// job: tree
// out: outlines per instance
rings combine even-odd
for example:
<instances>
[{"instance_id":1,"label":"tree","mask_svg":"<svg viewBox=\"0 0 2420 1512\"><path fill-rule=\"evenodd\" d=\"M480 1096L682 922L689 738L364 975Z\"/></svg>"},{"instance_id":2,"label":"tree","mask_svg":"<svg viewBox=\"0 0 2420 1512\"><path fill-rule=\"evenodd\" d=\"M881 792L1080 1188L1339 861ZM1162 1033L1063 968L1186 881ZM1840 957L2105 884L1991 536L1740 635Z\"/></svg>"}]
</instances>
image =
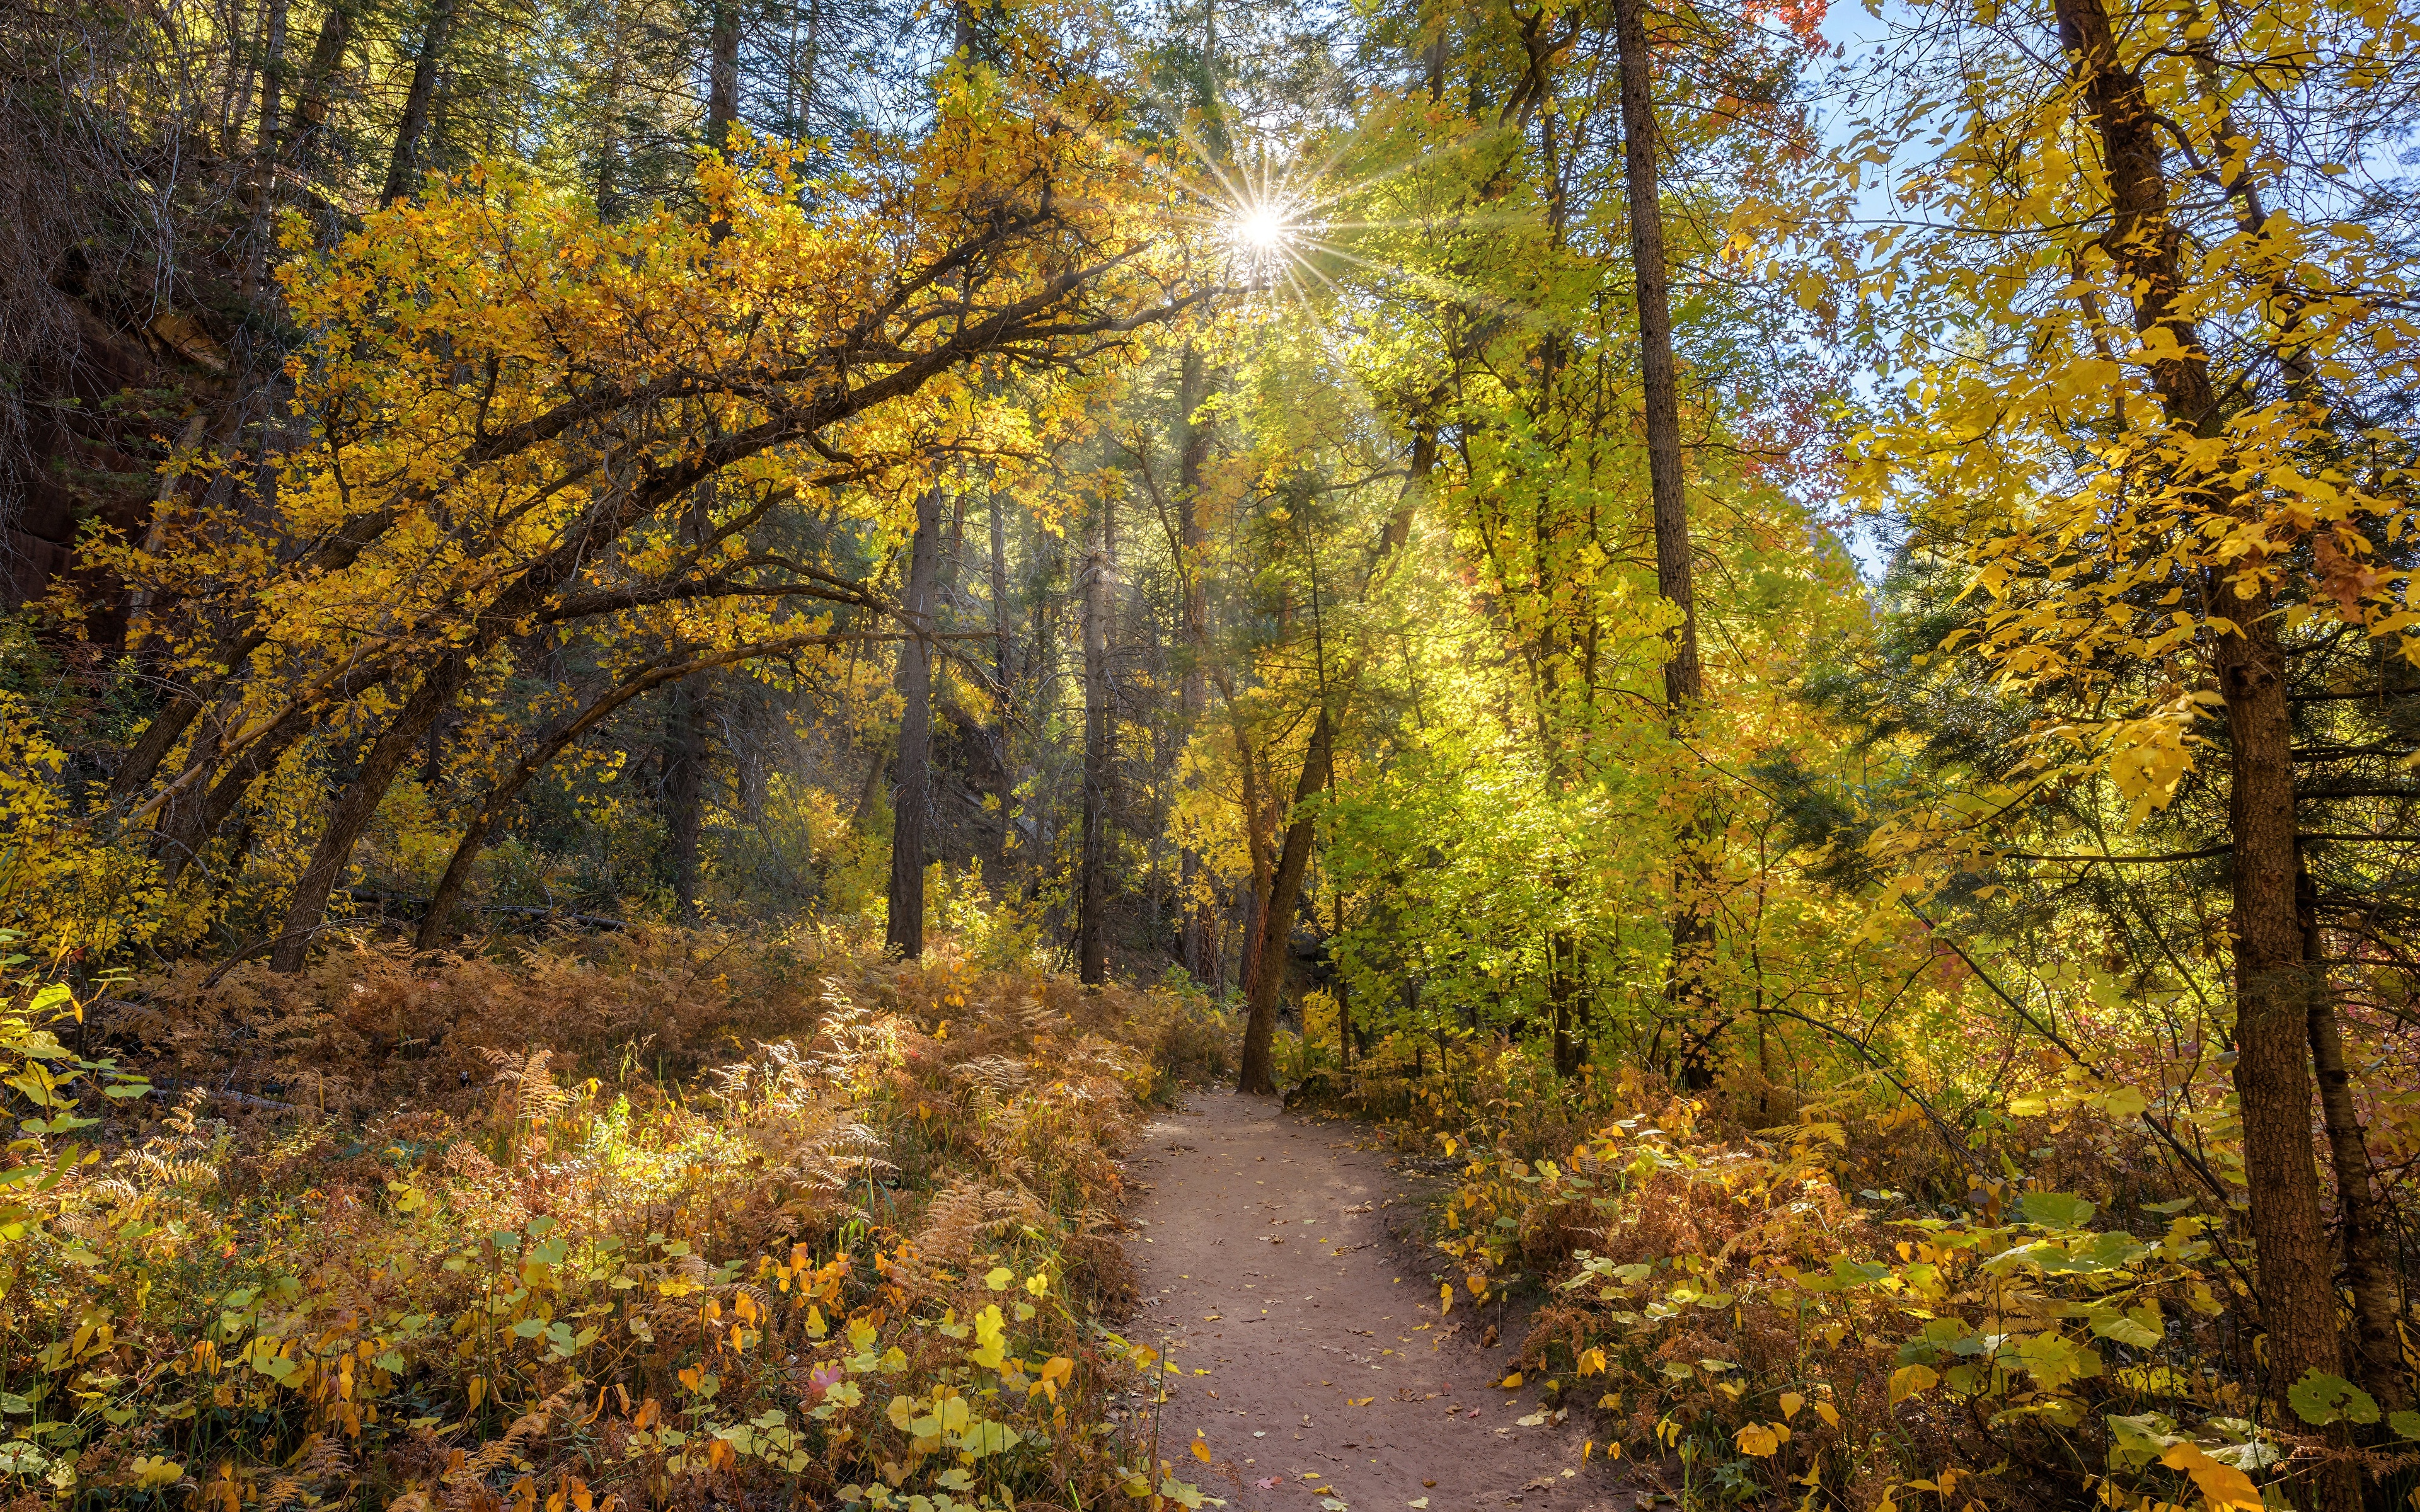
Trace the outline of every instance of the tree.
<instances>
[{"instance_id":1,"label":"tree","mask_svg":"<svg viewBox=\"0 0 2420 1512\"><path fill-rule=\"evenodd\" d=\"M2307 153L2290 122L2267 120L2253 78L2290 54L2306 87L2341 102L2342 147L2383 128L2385 100L2355 96L2379 67L2365 23L2320 9L2247 30L2220 20L2058 0L2049 17L1947 12L1922 37L1947 71L1901 74L1911 100L1949 75L1966 79L1948 150L1907 187L1925 234L1896 239L1869 288L1921 301L1937 290L1967 301L1966 334L1954 353L1903 329L1892 350L1911 358L1925 403L1900 407L1863 439L1861 485L1900 500L1933 540L1968 562L1989 608L1950 643L1980 652L2008 688L2045 705L2041 748L2009 796L2020 811L2057 781L2109 780L2139 826L2187 795L2205 750L2221 750L2229 924L2211 944L2232 962L2234 1069L2273 1401L2298 1379L2344 1370L2332 1273L2343 1254L2356 1281L2356 1374L2395 1395L2391 1305L2360 1255L2368 1171L2345 1139L2336 1175L2349 1249L2331 1244L2312 1142L2313 1053L2335 1020L2318 889L2309 883L2308 817L2366 791L2336 775L2352 748L2321 735L2328 704L2295 705L2297 677L2322 671L2347 631L2398 646L2410 620L2385 585L2398 579L2402 482L2368 459L2386 433L2359 427L2383 374L2367 327L2379 311L2349 289L2374 275L2367 230L2261 208L2272 186L2325 183L2343 164ZM2332 1470L2313 1489L2326 1504L2355 1505L2358 1488ZM2039 289L1999 282L2017 267L2060 270ZM2319 781L2297 779L2303 752L2322 764ZM1996 164L1989 183L1962 177L1986 159ZM2341 629L2307 629L2323 613Z\"/></svg>"},{"instance_id":2,"label":"tree","mask_svg":"<svg viewBox=\"0 0 2420 1512\"><path fill-rule=\"evenodd\" d=\"M939 487L927 487L918 497L900 614L908 628L901 649L896 681L904 706L895 757L895 782L885 947L911 960L923 952L924 839L931 800L932 634L943 497Z\"/></svg>"},{"instance_id":3,"label":"tree","mask_svg":"<svg viewBox=\"0 0 2420 1512\"><path fill-rule=\"evenodd\" d=\"M863 448L817 486L918 467L933 409L908 403L978 356L1047 369L1073 354L1115 348L1125 332L1180 307L1152 277L1144 229L1117 208L1123 164L1056 131L1063 113L1109 108L1078 83L1022 117L999 100L951 107L922 144L891 146L835 214L810 223L769 179L718 171L706 214L689 221L665 208L641 226L607 226L581 205L513 179L492 179L392 210L288 276L289 297L326 335L305 363L304 402L322 417L320 442L288 458L276 526L319 544L270 575L294 574L292 596L262 601L233 581L182 577L184 555L128 553L123 568L189 607L174 643L194 678L118 776L131 813L145 818L293 747L351 696L391 684L397 689L338 797L288 910L277 964L295 966L363 829L410 754L497 649L526 627L692 594L774 601L854 588L744 552L745 530L798 486L790 450L839 443ZM718 480L712 527L685 542L661 514L708 480ZM167 785L142 797L159 760L201 712L214 709L209 731ZM194 515L165 546L250 531L232 517ZM318 625L340 622L379 625L373 640L348 648L322 641ZM989 165L941 189L926 160ZM926 324L926 307L944 301L958 312L945 332ZM978 274L944 289L932 270L964 267Z\"/></svg>"}]
</instances>

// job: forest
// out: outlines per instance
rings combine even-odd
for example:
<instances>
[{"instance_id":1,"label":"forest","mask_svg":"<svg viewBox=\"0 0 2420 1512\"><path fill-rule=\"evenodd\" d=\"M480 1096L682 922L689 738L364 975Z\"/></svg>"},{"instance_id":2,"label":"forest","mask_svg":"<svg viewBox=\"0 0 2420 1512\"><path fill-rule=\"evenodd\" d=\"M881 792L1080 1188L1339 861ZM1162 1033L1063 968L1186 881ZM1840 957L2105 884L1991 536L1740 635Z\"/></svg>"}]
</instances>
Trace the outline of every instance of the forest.
<instances>
[{"instance_id":1,"label":"forest","mask_svg":"<svg viewBox=\"0 0 2420 1512\"><path fill-rule=\"evenodd\" d=\"M1207 1387L1147 1312L1128 1156L1205 1098L1358 1132L1424 1186L1391 1275L1445 1339L1481 1321L1586 1507L2420 1509L2420 39L2405 0L0 0L0 1502L10 1507L489 1509L1392 1507L1347 1484L1288 1486L1167 1407Z\"/></svg>"}]
</instances>

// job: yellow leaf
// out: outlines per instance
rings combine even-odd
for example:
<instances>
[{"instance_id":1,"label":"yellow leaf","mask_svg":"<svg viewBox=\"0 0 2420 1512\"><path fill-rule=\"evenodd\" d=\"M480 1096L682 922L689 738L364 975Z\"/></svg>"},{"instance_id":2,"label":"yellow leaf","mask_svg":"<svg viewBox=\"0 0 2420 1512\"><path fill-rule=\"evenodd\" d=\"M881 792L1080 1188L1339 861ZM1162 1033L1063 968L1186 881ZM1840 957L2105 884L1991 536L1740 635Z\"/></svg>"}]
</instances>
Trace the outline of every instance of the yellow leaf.
<instances>
[{"instance_id":1,"label":"yellow leaf","mask_svg":"<svg viewBox=\"0 0 2420 1512\"><path fill-rule=\"evenodd\" d=\"M1795 1413L1803 1408L1807 1400L1803 1395L1795 1393L1783 1393L1779 1398L1779 1405L1785 1421L1794 1418Z\"/></svg>"},{"instance_id":2,"label":"yellow leaf","mask_svg":"<svg viewBox=\"0 0 2420 1512\"><path fill-rule=\"evenodd\" d=\"M1937 1383L1939 1377L1931 1367L1921 1365L1910 1365L1894 1371L1889 1381L1888 1398L1893 1407L1911 1396L1920 1395Z\"/></svg>"},{"instance_id":3,"label":"yellow leaf","mask_svg":"<svg viewBox=\"0 0 2420 1512\"><path fill-rule=\"evenodd\" d=\"M1205 1440L1198 1437L1189 1444L1190 1451L1197 1459L1206 1464L1210 1462L1212 1457L1210 1449Z\"/></svg>"},{"instance_id":4,"label":"yellow leaf","mask_svg":"<svg viewBox=\"0 0 2420 1512\"><path fill-rule=\"evenodd\" d=\"M1509 1374L1499 1384L1502 1389L1512 1389L1517 1388L1522 1384L1524 1377L1518 1371Z\"/></svg>"},{"instance_id":5,"label":"yellow leaf","mask_svg":"<svg viewBox=\"0 0 2420 1512\"><path fill-rule=\"evenodd\" d=\"M1785 1441L1786 1427L1752 1423L1739 1429L1735 1437L1735 1445L1743 1454L1755 1458L1771 1458Z\"/></svg>"},{"instance_id":6,"label":"yellow leaf","mask_svg":"<svg viewBox=\"0 0 2420 1512\"><path fill-rule=\"evenodd\" d=\"M2161 1461L2169 1468L2186 1471L2208 1502L2211 1512L2227 1512L2234 1508L2259 1509L2263 1504L2260 1492L2243 1471L2217 1460L2191 1443L2180 1443L2167 1448Z\"/></svg>"}]
</instances>

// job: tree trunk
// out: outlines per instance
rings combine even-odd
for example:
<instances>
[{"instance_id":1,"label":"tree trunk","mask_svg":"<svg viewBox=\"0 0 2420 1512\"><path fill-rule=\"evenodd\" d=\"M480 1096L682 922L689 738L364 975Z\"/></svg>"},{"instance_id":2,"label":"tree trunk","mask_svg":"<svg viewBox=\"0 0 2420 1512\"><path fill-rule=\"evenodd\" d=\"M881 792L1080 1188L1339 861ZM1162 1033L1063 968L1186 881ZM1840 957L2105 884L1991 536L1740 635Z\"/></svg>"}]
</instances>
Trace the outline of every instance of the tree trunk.
<instances>
[{"instance_id":1,"label":"tree trunk","mask_svg":"<svg viewBox=\"0 0 2420 1512\"><path fill-rule=\"evenodd\" d=\"M1559 1076L1569 1078L1576 1074L1583 1059L1584 1042L1577 1031L1578 956L1577 943L1567 931L1556 931L1548 939L1548 982L1554 1066ZM1559 887L1568 888L1568 882L1559 878Z\"/></svg>"},{"instance_id":2,"label":"tree trunk","mask_svg":"<svg viewBox=\"0 0 2420 1512\"><path fill-rule=\"evenodd\" d=\"M1259 921L1258 969L1248 997L1248 1011L1238 1090L1247 1094L1272 1095L1276 1092L1272 1049L1278 1007L1282 996L1291 928L1311 854L1317 816L1310 805L1327 786L1332 767L1333 727L1328 710L1323 706L1317 716L1295 793L1293 809L1266 902Z\"/></svg>"},{"instance_id":3,"label":"tree trunk","mask_svg":"<svg viewBox=\"0 0 2420 1512\"><path fill-rule=\"evenodd\" d=\"M669 689L662 737L662 780L659 796L666 829L661 872L673 889L682 921L693 924L699 917L697 899L704 804L711 757L709 732L713 719L713 689L706 677L681 679ZM682 545L693 550L701 548L712 533L711 505L716 492L710 482L693 490L682 510L677 529Z\"/></svg>"},{"instance_id":4,"label":"tree trunk","mask_svg":"<svg viewBox=\"0 0 2420 1512\"><path fill-rule=\"evenodd\" d=\"M1353 1059L1353 1044L1348 985L1341 971L1337 969L1333 995L1337 1009L1339 1026L1340 1068L1349 1073ZM1332 897L1334 921L1331 941L1341 939L1345 928L1343 895L1340 892ZM1331 969L1335 967L1333 943L1329 947Z\"/></svg>"},{"instance_id":5,"label":"tree trunk","mask_svg":"<svg viewBox=\"0 0 2420 1512\"><path fill-rule=\"evenodd\" d=\"M998 705L994 729L1000 774L999 803L1001 832L998 861L1004 868L1016 814L1016 780L1012 759L1011 713L1015 701L1012 689L1012 656L1005 544L1006 496L994 489L989 499L989 594L994 642L995 698Z\"/></svg>"},{"instance_id":6,"label":"tree trunk","mask_svg":"<svg viewBox=\"0 0 2420 1512\"><path fill-rule=\"evenodd\" d=\"M360 769L338 799L312 856L298 881L271 959L271 969L284 973L300 972L336 883L349 866L355 844L372 822L382 798L436 718L469 681L473 665L467 653L458 649L442 656L365 754Z\"/></svg>"},{"instance_id":7,"label":"tree trunk","mask_svg":"<svg viewBox=\"0 0 2420 1512\"><path fill-rule=\"evenodd\" d=\"M309 172L319 149L331 106L333 85L350 39L353 17L352 0L343 0L331 6L322 22L279 157Z\"/></svg>"},{"instance_id":8,"label":"tree trunk","mask_svg":"<svg viewBox=\"0 0 2420 1512\"><path fill-rule=\"evenodd\" d=\"M684 922L695 922L698 917L697 891L705 787L709 752L707 736L710 713L707 693L687 678L669 689L662 736L663 768L661 800L665 823L664 872Z\"/></svg>"},{"instance_id":9,"label":"tree trunk","mask_svg":"<svg viewBox=\"0 0 2420 1512\"><path fill-rule=\"evenodd\" d=\"M1238 980L1249 1001L1260 976L1262 933L1261 921L1265 913L1275 868L1270 852L1268 825L1259 781L1258 763L1240 716L1236 713L1232 687L1222 679L1222 693L1228 707L1241 781L1241 799L1252 884L1245 903Z\"/></svg>"},{"instance_id":10,"label":"tree trunk","mask_svg":"<svg viewBox=\"0 0 2420 1512\"><path fill-rule=\"evenodd\" d=\"M2242 577L2231 585L2224 569L2206 573L2205 598L2226 616L2209 634L2227 721L2235 980L2237 1006L2234 1083L2238 1094L2272 1401L2309 1371L2340 1372L2344 1364L2336 1323L2333 1258L2321 1210L2311 1125L2310 1019L2319 986L2307 963L2296 900L2295 795L2285 660L2273 616L2275 597L2252 559L2231 565ZM2207 440L2221 435L2221 417L2196 328L2184 309L2178 231L2171 223L2160 129L2139 77L2122 67L2103 0L2055 0L2055 17L2101 143L2111 209L2111 228L2101 239L2133 296L2137 332L2166 331L2177 355L2153 363L2152 376L2170 426ZM2348 1512L2361 1504L2358 1478L2349 1465L2317 1472L2314 1503L2328 1512ZM2211 514L2230 513L2241 504L2224 482L2198 485Z\"/></svg>"},{"instance_id":11,"label":"tree trunk","mask_svg":"<svg viewBox=\"0 0 2420 1512\"><path fill-rule=\"evenodd\" d=\"M1180 702L1183 729L1188 733L1200 728L1206 714L1207 613L1203 549L1207 535L1199 519L1198 501L1210 433L1194 423L1194 413L1207 396L1203 364L1198 348L1188 343L1182 355L1178 389L1178 535L1183 557L1177 565L1183 593ZM1188 843L1179 857L1180 964L1199 982L1216 991L1220 974L1214 904L1202 855Z\"/></svg>"},{"instance_id":12,"label":"tree trunk","mask_svg":"<svg viewBox=\"0 0 2420 1512\"><path fill-rule=\"evenodd\" d=\"M737 120L739 83L738 69L739 18L737 0L716 0L711 14L709 39L709 84L706 124L706 144L718 152L728 152L732 130Z\"/></svg>"},{"instance_id":13,"label":"tree trunk","mask_svg":"<svg viewBox=\"0 0 2420 1512\"><path fill-rule=\"evenodd\" d=\"M2305 867L2297 872L2297 904L2304 933L2304 959L2312 975L2312 993L2307 1027L2337 1200L2338 1239L2348 1287L2353 1297L2353 1331L2350 1341L2355 1378L2388 1413L2412 1405L2400 1330L2402 1315L2396 1277L2382 1252L2383 1234L2369 1154L2345 1057L2335 994L2327 979L2313 882Z\"/></svg>"},{"instance_id":14,"label":"tree trunk","mask_svg":"<svg viewBox=\"0 0 2420 1512\"><path fill-rule=\"evenodd\" d=\"M1678 728L1704 695L1694 608L1694 589L1678 410L1678 377L1671 343L1668 261L1661 215L1656 155L1658 131L1650 86L1650 56L1642 0L1616 0L1625 176L1639 323L1644 415L1655 543L1658 593L1682 614L1664 666L1668 719ZM1703 818L1693 809L1679 835L1684 856L1674 873L1668 987L1673 1011L1685 1021L1702 1021L1712 1009L1706 980L1714 943L1713 917L1705 904L1711 880L1696 853L1703 841ZM1563 1026L1571 1007L1558 999L1558 1067L1575 1069L1577 1057ZM1687 1079L1696 1086L1710 1078L1710 1067L1692 1067Z\"/></svg>"},{"instance_id":15,"label":"tree trunk","mask_svg":"<svg viewBox=\"0 0 2420 1512\"><path fill-rule=\"evenodd\" d=\"M1081 632L1084 656L1085 733L1082 794L1082 839L1078 886L1078 949L1079 980L1092 985L1106 981L1106 906L1110 701L1109 671L1109 593L1113 571L1109 553L1114 503L1105 497L1099 530L1083 567Z\"/></svg>"},{"instance_id":16,"label":"tree trunk","mask_svg":"<svg viewBox=\"0 0 2420 1512\"><path fill-rule=\"evenodd\" d=\"M404 111L397 127L386 178L380 202L382 208L411 193L419 177L422 147L433 108L436 89L460 0L432 0L407 95Z\"/></svg>"},{"instance_id":17,"label":"tree trunk","mask_svg":"<svg viewBox=\"0 0 2420 1512\"><path fill-rule=\"evenodd\" d=\"M415 950L434 949L445 938L447 923L486 840L522 788L563 751L631 700L665 683L684 679L719 666L852 638L845 634L797 637L737 648L687 660L659 662L591 702L578 716L542 737L484 796L430 899L414 940Z\"/></svg>"},{"instance_id":18,"label":"tree trunk","mask_svg":"<svg viewBox=\"0 0 2420 1512\"><path fill-rule=\"evenodd\" d=\"M285 62L289 0L270 0L263 41L262 92L253 166L246 192L251 212L251 226L244 252L241 291L248 299L263 281L267 266L275 182L284 134L282 116L285 100Z\"/></svg>"},{"instance_id":19,"label":"tree trunk","mask_svg":"<svg viewBox=\"0 0 2420 1512\"><path fill-rule=\"evenodd\" d=\"M923 949L925 835L930 805L932 608L939 550L942 496L939 488L929 488L920 495L901 614L909 637L903 644L896 681L904 702L897 753L893 825L885 948L909 960L920 957Z\"/></svg>"}]
</instances>

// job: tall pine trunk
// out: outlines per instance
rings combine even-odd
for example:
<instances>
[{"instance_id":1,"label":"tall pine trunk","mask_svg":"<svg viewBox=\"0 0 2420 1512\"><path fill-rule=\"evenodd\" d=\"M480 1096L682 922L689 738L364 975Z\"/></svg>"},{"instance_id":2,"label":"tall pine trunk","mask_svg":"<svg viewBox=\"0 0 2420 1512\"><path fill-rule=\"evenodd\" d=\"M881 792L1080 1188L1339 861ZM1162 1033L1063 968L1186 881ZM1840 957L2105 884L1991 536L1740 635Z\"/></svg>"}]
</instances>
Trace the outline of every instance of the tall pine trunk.
<instances>
[{"instance_id":1,"label":"tall pine trunk","mask_svg":"<svg viewBox=\"0 0 2420 1512\"><path fill-rule=\"evenodd\" d=\"M1083 648L1085 735L1082 786L1082 827L1078 887L1078 977L1083 983L1097 984L1106 980L1106 911L1111 708L1109 669L1114 502L1105 496L1095 537L1083 567L1081 636Z\"/></svg>"},{"instance_id":2,"label":"tall pine trunk","mask_svg":"<svg viewBox=\"0 0 2420 1512\"><path fill-rule=\"evenodd\" d=\"M2219 568L2206 573L2205 593L2226 620L2207 632L2227 723L2236 1020L2234 1081L2239 1103L2271 1401L2311 1370L2338 1373L2344 1365L2335 1315L2335 1261L2324 1223L2312 1135L2311 1019L2320 986L2309 963L2297 906L2296 804L2285 653L2278 638L2274 593L2249 560L2232 583ZM2112 216L2102 242L2133 297L2137 332L2164 332L2172 356L2152 364L2152 379L2170 426L2204 440L2218 438L2224 425L2199 336L2185 308L2180 234L2170 219L2161 129L2139 77L2122 66L2104 0L2055 0L2056 18L2102 154ZM2358 1479L2349 1466L2324 1466L2316 1473L2315 1503L2329 1512L2348 1512L2361 1504ZM2244 507L2223 478L2174 479L2214 516Z\"/></svg>"},{"instance_id":3,"label":"tall pine trunk","mask_svg":"<svg viewBox=\"0 0 2420 1512\"><path fill-rule=\"evenodd\" d=\"M1206 396L1203 364L1198 348L1188 343L1181 359L1178 390L1178 532L1183 559L1178 565L1183 596L1180 706L1185 731L1200 729L1207 711L1207 615L1204 551L1206 535L1199 517L1198 501L1209 438L1208 428L1195 424L1194 414ZM1201 853L1188 842L1179 857L1180 964L1199 982L1216 991L1221 976L1216 924L1216 905Z\"/></svg>"},{"instance_id":4,"label":"tall pine trunk","mask_svg":"<svg viewBox=\"0 0 2420 1512\"><path fill-rule=\"evenodd\" d=\"M380 200L383 208L411 193L419 177L425 141L434 105L437 85L458 14L459 0L431 0L407 94L404 112L397 125Z\"/></svg>"},{"instance_id":5,"label":"tall pine trunk","mask_svg":"<svg viewBox=\"0 0 2420 1512\"><path fill-rule=\"evenodd\" d=\"M2297 906L2304 935L2304 960L2314 977L2307 1026L2324 1131L2337 1196L2338 1245L2353 1306L2353 1328L2348 1341L2355 1366L2354 1377L2388 1413L2412 1406L2410 1379L2401 1340L2402 1310L2396 1275L2383 1251L2384 1231L2366 1138L2346 1060L2334 988L2328 980L2314 883L2305 866L2297 874Z\"/></svg>"},{"instance_id":6,"label":"tall pine trunk","mask_svg":"<svg viewBox=\"0 0 2420 1512\"><path fill-rule=\"evenodd\" d=\"M1668 648L1664 668L1667 718L1678 729L1703 697L1679 421L1677 364L1672 351L1668 264L1658 187L1657 139L1643 0L1615 0L1624 165L1639 329L1644 414L1659 593L1682 616ZM1668 980L1673 1011L1699 1027L1714 1011L1705 980L1714 943L1713 918L1705 895L1712 882L1695 854L1704 842L1702 816L1692 810L1679 836L1683 856L1675 868ZM1710 1066L1691 1063L1683 1069L1693 1085L1710 1079ZM1558 1038L1558 1064L1577 1061ZM1709 1034L1690 1039L1711 1045Z\"/></svg>"},{"instance_id":7,"label":"tall pine trunk","mask_svg":"<svg viewBox=\"0 0 2420 1512\"><path fill-rule=\"evenodd\" d=\"M896 759L896 782L886 926L886 949L910 960L921 956L923 947L925 837L930 808L931 674L934 587L938 570L943 499L939 488L928 488L917 499L915 530L901 609L908 637L903 641L897 677L903 706Z\"/></svg>"},{"instance_id":8,"label":"tall pine trunk","mask_svg":"<svg viewBox=\"0 0 2420 1512\"><path fill-rule=\"evenodd\" d=\"M1012 757L1012 716L1015 705L1005 524L1006 496L995 488L989 498L989 591L994 649L994 672L996 709L993 737L996 742L1000 784L997 795L1001 831L996 862L1001 867L1003 885L1007 854L1016 820L1016 780Z\"/></svg>"}]
</instances>

